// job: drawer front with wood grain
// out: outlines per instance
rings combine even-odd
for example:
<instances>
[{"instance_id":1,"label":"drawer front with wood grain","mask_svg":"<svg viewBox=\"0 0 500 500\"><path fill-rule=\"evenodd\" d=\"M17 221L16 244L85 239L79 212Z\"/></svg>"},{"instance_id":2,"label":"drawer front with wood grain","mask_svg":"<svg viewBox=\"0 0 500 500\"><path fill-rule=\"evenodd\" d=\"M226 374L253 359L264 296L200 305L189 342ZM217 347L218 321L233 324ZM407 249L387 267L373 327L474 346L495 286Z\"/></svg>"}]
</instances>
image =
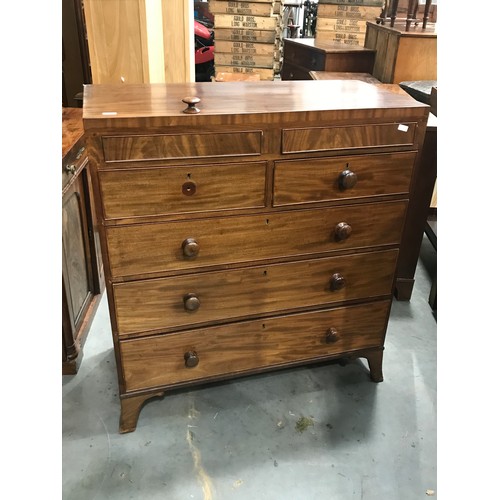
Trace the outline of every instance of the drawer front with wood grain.
<instances>
[{"instance_id":1,"label":"drawer front with wood grain","mask_svg":"<svg viewBox=\"0 0 500 500\"><path fill-rule=\"evenodd\" d=\"M378 245L394 245L399 243L407 206L406 201L365 204L330 208L286 211L244 216L221 217L210 219L197 219L151 224L139 224L107 228L108 250L111 273L115 278L180 270L199 269L204 267L234 264L293 256L304 256L343 250L363 248Z\"/></svg>"},{"instance_id":2,"label":"drawer front with wood grain","mask_svg":"<svg viewBox=\"0 0 500 500\"><path fill-rule=\"evenodd\" d=\"M126 390L132 391L204 379L221 375L242 373L309 360L320 360L340 354L383 345L390 299L362 305L244 322L121 342L120 347Z\"/></svg>"},{"instance_id":3,"label":"drawer front with wood grain","mask_svg":"<svg viewBox=\"0 0 500 500\"><path fill-rule=\"evenodd\" d=\"M305 46L300 46L290 43L285 42L284 53L284 58L286 62L300 66L309 70L325 70L326 53L316 50L312 50L311 47Z\"/></svg>"},{"instance_id":4,"label":"drawer front with wood grain","mask_svg":"<svg viewBox=\"0 0 500 500\"><path fill-rule=\"evenodd\" d=\"M321 158L305 160L288 160L275 162L273 206L279 206L379 196L401 194L407 194L409 190L416 153L398 153Z\"/></svg>"},{"instance_id":5,"label":"drawer front with wood grain","mask_svg":"<svg viewBox=\"0 0 500 500\"><path fill-rule=\"evenodd\" d=\"M256 208L265 206L265 186L266 162L250 162L219 165L167 167L100 171L99 176L105 218L110 219L143 216L210 211L229 209Z\"/></svg>"},{"instance_id":6,"label":"drawer front with wood grain","mask_svg":"<svg viewBox=\"0 0 500 500\"><path fill-rule=\"evenodd\" d=\"M324 306L345 301L389 295L392 289L393 275L398 253L397 249L357 255L327 258L225 271L201 273L185 276L129 282L114 285L115 307L119 334L130 334L195 325L216 321L226 322L247 316L273 313L304 307Z\"/></svg>"},{"instance_id":7,"label":"drawer front with wood grain","mask_svg":"<svg viewBox=\"0 0 500 500\"><path fill-rule=\"evenodd\" d=\"M398 146L411 146L415 144L417 123L388 123L384 124L377 124L342 126L282 129L282 154L308 152L314 152L359 149Z\"/></svg>"},{"instance_id":8,"label":"drawer front with wood grain","mask_svg":"<svg viewBox=\"0 0 500 500\"><path fill-rule=\"evenodd\" d=\"M102 138L105 162L111 162L149 160L163 160L191 158L261 155L262 151L263 132L259 130L253 131L200 133L148 135L111 136Z\"/></svg>"}]
</instances>

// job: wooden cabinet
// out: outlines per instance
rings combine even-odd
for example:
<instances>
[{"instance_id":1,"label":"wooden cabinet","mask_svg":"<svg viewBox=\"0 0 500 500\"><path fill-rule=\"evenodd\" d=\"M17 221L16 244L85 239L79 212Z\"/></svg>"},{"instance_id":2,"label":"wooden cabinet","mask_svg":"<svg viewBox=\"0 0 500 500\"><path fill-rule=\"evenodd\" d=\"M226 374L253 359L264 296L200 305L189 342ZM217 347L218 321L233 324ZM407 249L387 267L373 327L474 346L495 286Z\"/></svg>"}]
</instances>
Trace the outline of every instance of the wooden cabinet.
<instances>
[{"instance_id":1,"label":"wooden cabinet","mask_svg":"<svg viewBox=\"0 0 500 500\"><path fill-rule=\"evenodd\" d=\"M62 362L63 374L76 374L83 354L82 349L104 287L104 276L98 234L96 230L92 188L88 166L88 161L82 123L82 110L78 108L63 108L62 115L63 145L62 158L62 329Z\"/></svg>"},{"instance_id":2,"label":"wooden cabinet","mask_svg":"<svg viewBox=\"0 0 500 500\"><path fill-rule=\"evenodd\" d=\"M437 80L437 33L434 26L424 30L420 27L412 27L406 32L405 25L401 24L392 27L371 22L367 22L367 28L365 40L365 47L374 50L376 54L372 74L383 83L399 83L403 81L430 80Z\"/></svg>"},{"instance_id":3,"label":"wooden cabinet","mask_svg":"<svg viewBox=\"0 0 500 500\"><path fill-rule=\"evenodd\" d=\"M300 82L237 82L210 84L86 86L84 116L93 181L95 187L122 408L120 432L134 431L141 407L146 400L172 389L302 364L348 357L366 357L373 381L382 381L382 355L393 290L400 242L425 130L428 107L407 96L358 81ZM186 95L200 98L199 113L184 114Z\"/></svg>"},{"instance_id":4,"label":"wooden cabinet","mask_svg":"<svg viewBox=\"0 0 500 500\"><path fill-rule=\"evenodd\" d=\"M311 80L310 71L350 72L361 73L372 73L375 56L375 51L364 47L354 46L336 42L324 41L319 41L313 38L289 38L284 40L284 52L281 80Z\"/></svg>"}]
</instances>

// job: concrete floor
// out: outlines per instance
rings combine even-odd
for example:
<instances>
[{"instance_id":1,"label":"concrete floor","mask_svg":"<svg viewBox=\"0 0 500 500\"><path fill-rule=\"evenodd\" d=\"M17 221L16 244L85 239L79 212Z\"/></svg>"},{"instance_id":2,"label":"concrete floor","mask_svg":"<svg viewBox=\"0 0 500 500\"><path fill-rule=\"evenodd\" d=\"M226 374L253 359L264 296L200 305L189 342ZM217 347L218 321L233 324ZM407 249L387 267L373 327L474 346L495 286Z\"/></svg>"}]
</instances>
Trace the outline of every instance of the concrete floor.
<instances>
[{"instance_id":1,"label":"concrete floor","mask_svg":"<svg viewBox=\"0 0 500 500\"><path fill-rule=\"evenodd\" d=\"M436 271L436 253L424 235L412 299L408 303L393 301L384 355L384 382L377 384L370 382L365 361L359 360L345 366L326 364L275 372L178 392L147 402L141 411L136 432L122 435L118 433L120 407L106 298L102 300L84 349L83 361L77 375L63 377L62 500L191 500L308 500L323 499L403 500L424 499L436 489L436 319L427 302L431 284L430 277ZM295 426L302 416L312 420L301 433Z\"/></svg>"}]
</instances>

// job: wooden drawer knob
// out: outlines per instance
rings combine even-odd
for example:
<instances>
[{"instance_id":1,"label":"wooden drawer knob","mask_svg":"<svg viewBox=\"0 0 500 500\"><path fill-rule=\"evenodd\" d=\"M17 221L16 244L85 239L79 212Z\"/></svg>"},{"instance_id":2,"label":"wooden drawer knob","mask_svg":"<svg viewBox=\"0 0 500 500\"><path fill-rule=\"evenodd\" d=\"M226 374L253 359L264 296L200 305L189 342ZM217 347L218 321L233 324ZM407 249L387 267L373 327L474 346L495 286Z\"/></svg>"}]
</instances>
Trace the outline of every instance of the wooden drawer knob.
<instances>
[{"instance_id":1,"label":"wooden drawer knob","mask_svg":"<svg viewBox=\"0 0 500 500\"><path fill-rule=\"evenodd\" d=\"M189 351L184 354L185 364L186 368L191 368L197 366L199 362L199 358L196 352L194 351Z\"/></svg>"},{"instance_id":2,"label":"wooden drawer knob","mask_svg":"<svg viewBox=\"0 0 500 500\"><path fill-rule=\"evenodd\" d=\"M185 182L182 186L182 193L186 196L193 196L196 192L196 185L194 182L188 181L190 182Z\"/></svg>"},{"instance_id":3,"label":"wooden drawer knob","mask_svg":"<svg viewBox=\"0 0 500 500\"><path fill-rule=\"evenodd\" d=\"M330 281L330 290L332 291L336 291L341 289L344 288L346 284L345 279L340 273L335 273L331 276Z\"/></svg>"},{"instance_id":4,"label":"wooden drawer knob","mask_svg":"<svg viewBox=\"0 0 500 500\"><path fill-rule=\"evenodd\" d=\"M330 343L329 344L337 342L339 339L340 338L338 332L335 328L331 327L333 328L329 328L326 333L326 343Z\"/></svg>"},{"instance_id":5,"label":"wooden drawer knob","mask_svg":"<svg viewBox=\"0 0 500 500\"><path fill-rule=\"evenodd\" d=\"M192 293L191 293L184 295L184 306L185 310L190 311L195 311L200 308L201 303L199 299L196 294Z\"/></svg>"},{"instance_id":6,"label":"wooden drawer knob","mask_svg":"<svg viewBox=\"0 0 500 500\"><path fill-rule=\"evenodd\" d=\"M348 223L344 222L341 222L336 225L335 230L335 238L337 241L341 241L346 240L350 236L352 232L352 228Z\"/></svg>"},{"instance_id":7,"label":"wooden drawer knob","mask_svg":"<svg viewBox=\"0 0 500 500\"><path fill-rule=\"evenodd\" d=\"M191 114L195 114L200 112L200 110L196 106L201 100L200 98L196 97L186 97L182 99L183 102L189 106L183 110L184 113Z\"/></svg>"},{"instance_id":8,"label":"wooden drawer knob","mask_svg":"<svg viewBox=\"0 0 500 500\"><path fill-rule=\"evenodd\" d=\"M338 183L341 190L351 189L352 188L356 185L357 181L357 175L349 169L345 169L347 170L342 171L338 178Z\"/></svg>"},{"instance_id":9,"label":"wooden drawer knob","mask_svg":"<svg viewBox=\"0 0 500 500\"><path fill-rule=\"evenodd\" d=\"M188 238L183 241L181 246L182 248L183 255L186 257L195 257L198 255L200 247L196 239L192 238Z\"/></svg>"}]
</instances>

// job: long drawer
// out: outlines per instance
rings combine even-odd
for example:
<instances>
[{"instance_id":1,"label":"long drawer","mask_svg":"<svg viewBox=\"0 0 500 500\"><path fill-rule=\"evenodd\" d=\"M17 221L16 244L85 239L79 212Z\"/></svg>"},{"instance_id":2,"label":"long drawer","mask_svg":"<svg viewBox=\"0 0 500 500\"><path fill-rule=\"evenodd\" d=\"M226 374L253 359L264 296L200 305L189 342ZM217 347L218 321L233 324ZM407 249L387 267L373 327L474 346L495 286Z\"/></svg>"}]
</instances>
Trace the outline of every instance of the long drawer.
<instances>
[{"instance_id":1,"label":"long drawer","mask_svg":"<svg viewBox=\"0 0 500 500\"><path fill-rule=\"evenodd\" d=\"M365 155L279 161L275 162L273 205L278 206L339 200L408 193L411 181L412 171L416 153L400 153Z\"/></svg>"},{"instance_id":2,"label":"long drawer","mask_svg":"<svg viewBox=\"0 0 500 500\"><path fill-rule=\"evenodd\" d=\"M390 299L356 306L244 322L120 342L120 348L126 391L131 391L210 378L222 375L236 374L313 359L320 360L346 352L382 346L384 337Z\"/></svg>"},{"instance_id":3,"label":"long drawer","mask_svg":"<svg viewBox=\"0 0 500 500\"><path fill-rule=\"evenodd\" d=\"M239 156L260 155L262 151L263 132L259 130L253 131L206 133L142 135L112 136L102 138L105 162L114 162L134 160L179 159L185 158L206 157Z\"/></svg>"},{"instance_id":4,"label":"long drawer","mask_svg":"<svg viewBox=\"0 0 500 500\"><path fill-rule=\"evenodd\" d=\"M323 306L349 300L371 298L391 294L394 271L398 253L397 249L386 251L358 254L351 256L325 258L289 263L191 275L131 282L114 285L115 308L119 334L131 334L201 324L214 321L229 321L247 316L273 313L288 309Z\"/></svg>"},{"instance_id":5,"label":"long drawer","mask_svg":"<svg viewBox=\"0 0 500 500\"><path fill-rule=\"evenodd\" d=\"M237 208L256 208L265 206L265 182L266 162L261 162L198 166L185 166L101 171L99 175L105 218L109 219L178 213L186 213Z\"/></svg>"},{"instance_id":6,"label":"long drawer","mask_svg":"<svg viewBox=\"0 0 500 500\"><path fill-rule=\"evenodd\" d=\"M205 267L240 263L291 256L304 256L341 250L363 248L378 245L391 245L399 243L407 205L407 201L398 201L318 209L296 210L245 216L221 217L210 219L197 219L151 224L139 224L107 228L109 261L113 277L125 277L179 270L198 269Z\"/></svg>"}]
</instances>

